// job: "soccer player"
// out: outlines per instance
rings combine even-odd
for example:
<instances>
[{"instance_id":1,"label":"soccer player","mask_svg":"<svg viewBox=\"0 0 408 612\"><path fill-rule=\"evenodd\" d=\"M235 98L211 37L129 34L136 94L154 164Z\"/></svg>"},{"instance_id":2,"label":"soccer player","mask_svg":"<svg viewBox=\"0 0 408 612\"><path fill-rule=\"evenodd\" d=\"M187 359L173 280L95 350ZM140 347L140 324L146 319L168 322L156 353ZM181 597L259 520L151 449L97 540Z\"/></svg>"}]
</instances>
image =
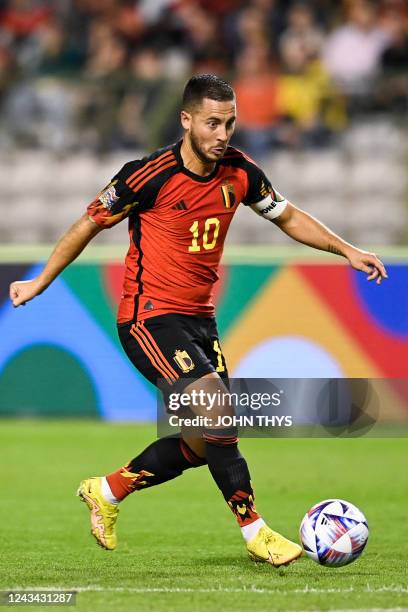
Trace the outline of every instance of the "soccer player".
<instances>
[{"instance_id":1,"label":"soccer player","mask_svg":"<svg viewBox=\"0 0 408 612\"><path fill-rule=\"evenodd\" d=\"M183 139L142 159L126 163L89 206L86 212L59 241L40 275L31 281L11 283L10 296L14 306L20 306L42 293L100 231L128 218L130 245L127 255L123 293L118 314L118 331L123 347L134 366L152 383L160 385L165 397L174 392L197 393L202 390L217 394L227 393L228 374L216 327L212 293L228 227L240 203L251 208L297 241L347 258L353 268L364 272L379 284L387 274L382 262L373 254L358 249L341 239L318 221L289 202L274 189L263 171L245 154L229 145L236 121L235 95L230 85L214 75L199 75L191 78L185 87L180 120L184 131ZM301 555L301 547L269 528L255 508L249 470L238 448L236 428L217 427L210 423L199 437L184 429L180 435L158 439L123 467L105 476L85 479L80 483L78 494L90 509L92 534L103 548L111 550L117 546L116 525L120 503L131 493L171 480L190 468L206 465L237 520L251 559L278 566L292 562ZM215 424L219 416L233 414L229 406L215 405L210 413ZM205 403L194 409L196 414L208 414Z\"/></svg>"}]
</instances>

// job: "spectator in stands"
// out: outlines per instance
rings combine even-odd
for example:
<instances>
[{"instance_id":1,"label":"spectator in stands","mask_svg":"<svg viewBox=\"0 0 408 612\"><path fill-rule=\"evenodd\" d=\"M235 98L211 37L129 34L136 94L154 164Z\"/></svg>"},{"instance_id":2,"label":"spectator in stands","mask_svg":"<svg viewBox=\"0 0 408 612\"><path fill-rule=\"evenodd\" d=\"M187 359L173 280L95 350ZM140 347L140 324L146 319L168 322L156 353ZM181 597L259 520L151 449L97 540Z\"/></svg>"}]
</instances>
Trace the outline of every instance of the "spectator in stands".
<instances>
[{"instance_id":1,"label":"spectator in stands","mask_svg":"<svg viewBox=\"0 0 408 612\"><path fill-rule=\"evenodd\" d=\"M78 9L87 15L94 19L103 19L111 28L117 36L121 37L130 42L137 41L142 38L146 30L146 25L141 12L138 7L138 2L135 0L75 0Z\"/></svg>"},{"instance_id":2,"label":"spectator in stands","mask_svg":"<svg viewBox=\"0 0 408 612\"><path fill-rule=\"evenodd\" d=\"M255 7L250 5L242 9L225 21L224 26L224 31L227 49L231 63L235 64L244 49L248 46L265 45L269 46L269 34L264 12Z\"/></svg>"},{"instance_id":3,"label":"spectator in stands","mask_svg":"<svg viewBox=\"0 0 408 612\"><path fill-rule=\"evenodd\" d=\"M340 0L335 2L332 0L307 0L305 3L306 6L310 7L320 28L326 33L342 20L342 3Z\"/></svg>"},{"instance_id":4,"label":"spectator in stands","mask_svg":"<svg viewBox=\"0 0 408 612\"><path fill-rule=\"evenodd\" d=\"M277 52L277 42L280 35L285 26L286 10L289 3L278 0L253 0L249 3L257 12L262 22L269 40L269 44L273 51Z\"/></svg>"},{"instance_id":5,"label":"spectator in stands","mask_svg":"<svg viewBox=\"0 0 408 612\"><path fill-rule=\"evenodd\" d=\"M6 3L6 7L2 12L0 19L0 26L16 40L20 40L28 37L35 32L49 19L51 12L47 6L46 2L38 2L34 0L10 0Z\"/></svg>"},{"instance_id":6,"label":"spectator in stands","mask_svg":"<svg viewBox=\"0 0 408 612\"><path fill-rule=\"evenodd\" d=\"M344 122L344 115L327 77L317 59L322 56L327 70L347 95L349 111L369 104L401 111L406 108L407 33L403 26L408 20L407 0L377 0L380 12L371 0L249 0L0 0L0 98L3 128L10 133L10 141L36 146L50 146L55 150L73 146L71 125L81 126L77 136L78 145L103 150L118 146L147 146L155 148L159 141L178 136L169 119L170 133L159 135L168 109L174 109L173 91L193 72L235 73L240 97L241 135L255 156L270 149L268 144L312 142L322 126L341 126ZM374 88L375 79L382 69L388 87ZM163 74L164 90L158 88L159 74ZM283 59L282 78L277 59L281 54ZM327 32L335 23L335 29L324 43ZM287 117L282 128L282 103ZM264 94L270 96L265 104Z\"/></svg>"},{"instance_id":7,"label":"spectator in stands","mask_svg":"<svg viewBox=\"0 0 408 612\"><path fill-rule=\"evenodd\" d=\"M138 3L133 0L117 2L113 10L109 12L108 17L111 24L117 35L118 35L131 45L143 39L147 32L147 25L140 10L139 11Z\"/></svg>"},{"instance_id":8,"label":"spectator in stands","mask_svg":"<svg viewBox=\"0 0 408 612\"><path fill-rule=\"evenodd\" d=\"M133 54L130 59L130 71L125 95L119 109L118 119L120 132L120 140L116 146L135 148L136 147L148 149L155 148L161 141L162 131L167 124L167 129L171 129L168 120L170 116L176 116L174 112L179 101L177 85L166 76L166 65L162 53L153 47L144 47ZM178 122L176 117L177 126L176 133L178 135Z\"/></svg>"},{"instance_id":9,"label":"spectator in stands","mask_svg":"<svg viewBox=\"0 0 408 612\"><path fill-rule=\"evenodd\" d=\"M168 9L172 8L175 4L175 0L139 0L137 7L140 13L146 24L153 25L159 21L160 21L162 14Z\"/></svg>"},{"instance_id":10,"label":"spectator in stands","mask_svg":"<svg viewBox=\"0 0 408 612\"><path fill-rule=\"evenodd\" d=\"M42 76L62 77L74 75L81 69L85 58L81 54L79 50L73 45L68 32L64 29L63 25L54 18L52 18L38 30L35 37L37 48L36 54L37 58L36 73Z\"/></svg>"},{"instance_id":11,"label":"spectator in stands","mask_svg":"<svg viewBox=\"0 0 408 612\"><path fill-rule=\"evenodd\" d=\"M389 8L384 14L383 19L383 27L388 31L390 38L381 58L381 63L383 70L386 74L406 73L408 68L408 16L404 20L404 13L401 8L399 11L396 7L393 10Z\"/></svg>"},{"instance_id":12,"label":"spectator in stands","mask_svg":"<svg viewBox=\"0 0 408 612\"><path fill-rule=\"evenodd\" d=\"M80 124L81 134L81 144L92 148L97 151L108 150L115 145L117 140L118 110L127 86L127 50L123 40L116 35L111 25L104 20L100 19L92 23L90 35L89 55L84 72L84 80L81 86Z\"/></svg>"},{"instance_id":13,"label":"spectator in stands","mask_svg":"<svg viewBox=\"0 0 408 612\"><path fill-rule=\"evenodd\" d=\"M37 142L41 146L46 146L59 154L72 146L72 125L74 118L75 105L73 99L75 85L71 78L82 66L82 58L75 48L71 46L67 33L56 19L52 18L40 28L33 37L36 47L36 65L34 66L36 78L29 82L32 93L35 109L34 123Z\"/></svg>"},{"instance_id":14,"label":"spectator in stands","mask_svg":"<svg viewBox=\"0 0 408 612\"><path fill-rule=\"evenodd\" d=\"M228 18L228 16L239 10L248 3L247 0L199 0L200 4L205 7L212 12L219 14ZM256 2L256 0L251 1Z\"/></svg>"},{"instance_id":15,"label":"spectator in stands","mask_svg":"<svg viewBox=\"0 0 408 612\"><path fill-rule=\"evenodd\" d=\"M297 2L290 9L288 15L288 26L284 31L280 37L279 43L281 47L289 44L292 48L296 45L299 49L299 53L304 57L306 61L317 58L320 54L324 39L324 35L322 31L316 24L311 7L304 3Z\"/></svg>"},{"instance_id":16,"label":"spectator in stands","mask_svg":"<svg viewBox=\"0 0 408 612\"><path fill-rule=\"evenodd\" d=\"M66 34L45 3L33 2L26 0L12 0L0 19L4 29L10 36L9 50L14 52L15 61L18 67L17 76L11 82L4 100L3 111L7 130L12 139L19 143L31 146L45 146L57 152L64 150L69 145L72 117L72 108L69 92L71 84L59 79L67 72L78 67L78 58L75 50L69 50Z\"/></svg>"},{"instance_id":17,"label":"spectator in stands","mask_svg":"<svg viewBox=\"0 0 408 612\"><path fill-rule=\"evenodd\" d=\"M350 0L348 11L348 18L345 24L338 27L331 33L326 42L323 54L324 63L329 73L346 93L358 95L367 94L372 90L374 78L378 75L381 55L387 45L388 37L385 31L378 24L378 12L375 5L369 0Z\"/></svg>"},{"instance_id":18,"label":"spectator in stands","mask_svg":"<svg viewBox=\"0 0 408 612\"><path fill-rule=\"evenodd\" d=\"M381 58L381 64L383 73L382 78L379 83L378 92L379 99L383 108L392 110L403 115L408 111L408 31L407 22L404 21L402 12L398 11L391 11L385 16L386 20L385 24L390 35L390 40L388 45L384 51Z\"/></svg>"},{"instance_id":19,"label":"spectator in stands","mask_svg":"<svg viewBox=\"0 0 408 612\"><path fill-rule=\"evenodd\" d=\"M5 135L6 126L2 125L1 117L4 116L3 106L4 98L11 86L12 81L15 79L14 63L13 56L6 47L0 45L0 121L0 148L7 146Z\"/></svg>"},{"instance_id":20,"label":"spectator in stands","mask_svg":"<svg viewBox=\"0 0 408 612\"><path fill-rule=\"evenodd\" d=\"M182 3L178 10L178 15L183 25L185 33L185 46L189 51L192 61L192 72L208 72L223 73L226 69L224 49L218 28L219 24L215 16L211 13L201 8L199 4L189 3Z\"/></svg>"},{"instance_id":21,"label":"spectator in stands","mask_svg":"<svg viewBox=\"0 0 408 612\"><path fill-rule=\"evenodd\" d=\"M282 43L282 50L283 72L279 79L279 92L281 108L281 112L293 127L293 131L287 130L287 144L301 146L321 146L327 144L332 130L344 126L344 112L341 103L332 86L329 76L318 59L309 59L296 39L288 36Z\"/></svg>"},{"instance_id":22,"label":"spectator in stands","mask_svg":"<svg viewBox=\"0 0 408 612\"><path fill-rule=\"evenodd\" d=\"M275 68L272 68L269 56L269 48L265 43L253 44L245 48L238 59L237 66L237 75L233 85L237 98L237 106L239 110L239 117L237 137L244 148L252 155L257 158L271 152L272 147L278 140L278 124L280 116L279 102L278 81Z\"/></svg>"},{"instance_id":23,"label":"spectator in stands","mask_svg":"<svg viewBox=\"0 0 408 612\"><path fill-rule=\"evenodd\" d=\"M36 37L38 30L48 22L52 14L45 2L35 2L35 0L9 0L7 5L0 15L0 27L3 32L9 48L14 55L18 66L21 67L23 73L29 73L35 68L37 59L36 52L37 48Z\"/></svg>"}]
</instances>

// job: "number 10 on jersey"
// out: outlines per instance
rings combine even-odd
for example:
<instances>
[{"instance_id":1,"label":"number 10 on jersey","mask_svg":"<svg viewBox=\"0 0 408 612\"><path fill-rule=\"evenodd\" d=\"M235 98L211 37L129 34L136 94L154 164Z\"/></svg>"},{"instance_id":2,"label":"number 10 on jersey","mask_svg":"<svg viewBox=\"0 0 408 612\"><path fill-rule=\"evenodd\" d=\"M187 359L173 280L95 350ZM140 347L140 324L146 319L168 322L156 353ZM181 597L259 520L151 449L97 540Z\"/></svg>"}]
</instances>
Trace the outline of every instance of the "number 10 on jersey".
<instances>
[{"instance_id":1,"label":"number 10 on jersey","mask_svg":"<svg viewBox=\"0 0 408 612\"><path fill-rule=\"evenodd\" d=\"M219 233L220 222L219 219L214 217L215 218L207 218L204 224L204 231L202 235L202 247L206 250L210 250L214 248L216 244ZM189 230L193 235L192 242L189 248L189 252L198 252L201 250L200 241L200 226L199 221L195 221L189 229Z\"/></svg>"}]
</instances>

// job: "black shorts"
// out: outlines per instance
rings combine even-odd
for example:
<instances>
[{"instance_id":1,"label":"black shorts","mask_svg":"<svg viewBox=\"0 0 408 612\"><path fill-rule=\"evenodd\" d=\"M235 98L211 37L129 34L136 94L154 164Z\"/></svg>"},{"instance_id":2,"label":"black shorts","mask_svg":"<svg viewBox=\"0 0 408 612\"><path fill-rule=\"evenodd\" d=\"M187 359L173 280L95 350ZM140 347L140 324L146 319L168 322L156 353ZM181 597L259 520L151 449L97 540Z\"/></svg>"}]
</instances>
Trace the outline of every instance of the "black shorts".
<instances>
[{"instance_id":1,"label":"black shorts","mask_svg":"<svg viewBox=\"0 0 408 612\"><path fill-rule=\"evenodd\" d=\"M132 364L152 383L162 390L165 396L175 392L180 393L190 383L211 372L217 372L228 388L228 374L224 356L221 350L215 318L175 314L174 313L152 317L136 323L118 327L119 336L123 347Z\"/></svg>"}]
</instances>

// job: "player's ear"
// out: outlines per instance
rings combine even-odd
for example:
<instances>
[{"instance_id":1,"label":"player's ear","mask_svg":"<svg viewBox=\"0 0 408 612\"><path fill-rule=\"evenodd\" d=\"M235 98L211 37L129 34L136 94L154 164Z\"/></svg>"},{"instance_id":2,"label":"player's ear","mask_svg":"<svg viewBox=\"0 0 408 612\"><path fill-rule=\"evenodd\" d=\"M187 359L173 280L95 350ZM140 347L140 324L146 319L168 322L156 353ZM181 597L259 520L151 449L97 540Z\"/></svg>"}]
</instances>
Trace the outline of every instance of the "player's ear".
<instances>
[{"instance_id":1,"label":"player's ear","mask_svg":"<svg viewBox=\"0 0 408 612\"><path fill-rule=\"evenodd\" d=\"M181 120L181 124L184 130L189 130L191 125L192 115L186 111L182 109L180 117Z\"/></svg>"}]
</instances>

